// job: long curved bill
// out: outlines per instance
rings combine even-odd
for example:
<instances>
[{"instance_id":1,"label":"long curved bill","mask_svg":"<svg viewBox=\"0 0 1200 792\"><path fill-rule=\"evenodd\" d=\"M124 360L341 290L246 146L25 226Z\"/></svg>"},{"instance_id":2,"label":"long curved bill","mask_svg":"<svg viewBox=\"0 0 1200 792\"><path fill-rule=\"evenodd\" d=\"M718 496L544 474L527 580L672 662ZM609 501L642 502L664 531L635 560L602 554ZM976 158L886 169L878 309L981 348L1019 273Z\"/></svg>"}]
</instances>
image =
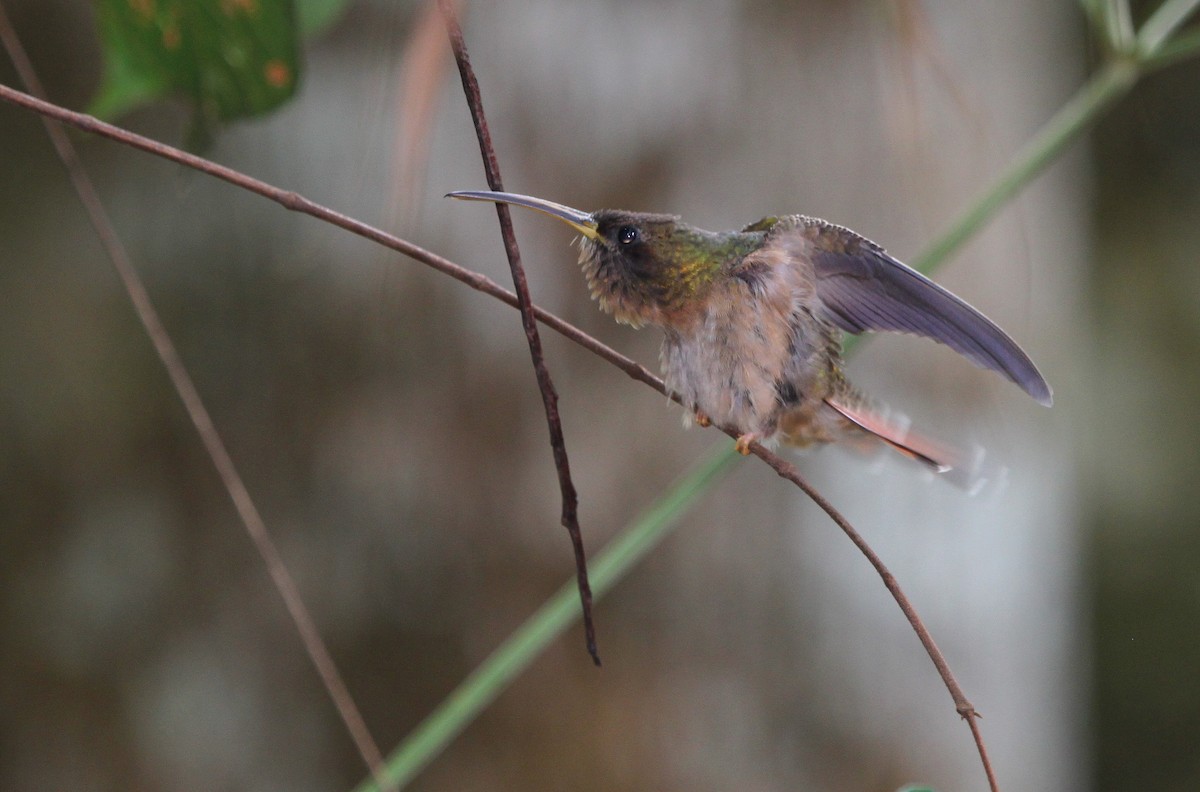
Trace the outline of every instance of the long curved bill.
<instances>
[{"instance_id":1,"label":"long curved bill","mask_svg":"<svg viewBox=\"0 0 1200 792\"><path fill-rule=\"evenodd\" d=\"M446 197L459 199L510 204L540 211L556 218L571 226L590 239L600 239L596 223L591 214L547 200L520 194L492 191L457 191L448 193Z\"/></svg>"}]
</instances>

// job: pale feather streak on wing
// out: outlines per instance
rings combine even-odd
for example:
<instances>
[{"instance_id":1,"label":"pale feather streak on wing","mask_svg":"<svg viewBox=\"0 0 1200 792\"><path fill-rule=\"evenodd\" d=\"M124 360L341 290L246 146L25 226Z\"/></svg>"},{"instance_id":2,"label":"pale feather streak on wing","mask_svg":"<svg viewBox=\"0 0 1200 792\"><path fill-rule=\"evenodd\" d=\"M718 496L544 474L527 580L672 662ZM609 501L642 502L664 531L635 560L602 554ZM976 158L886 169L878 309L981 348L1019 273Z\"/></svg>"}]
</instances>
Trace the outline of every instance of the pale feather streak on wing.
<instances>
[{"instance_id":1,"label":"pale feather streak on wing","mask_svg":"<svg viewBox=\"0 0 1200 792\"><path fill-rule=\"evenodd\" d=\"M979 365L1003 374L1039 402L1048 406L1053 402L1051 389L1028 355L997 325L961 299L885 253L864 238L852 254L823 250L816 245L812 251L816 277L816 291L828 319L847 332L890 331L917 334L945 344Z\"/></svg>"}]
</instances>

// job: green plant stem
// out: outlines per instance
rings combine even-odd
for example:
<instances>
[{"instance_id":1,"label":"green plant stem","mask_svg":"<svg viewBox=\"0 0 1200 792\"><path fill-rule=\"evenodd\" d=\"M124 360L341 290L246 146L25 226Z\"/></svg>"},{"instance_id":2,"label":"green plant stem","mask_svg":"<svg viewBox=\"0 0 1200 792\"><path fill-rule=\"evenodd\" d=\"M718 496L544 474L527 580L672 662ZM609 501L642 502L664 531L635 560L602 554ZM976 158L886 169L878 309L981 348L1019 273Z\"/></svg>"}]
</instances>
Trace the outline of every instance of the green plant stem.
<instances>
[{"instance_id":1,"label":"green plant stem","mask_svg":"<svg viewBox=\"0 0 1200 792\"><path fill-rule=\"evenodd\" d=\"M1015 156L1010 164L972 204L960 219L913 261L916 269L928 273L944 263L1093 122L1132 88L1141 73L1172 64L1200 52L1200 31L1161 43L1139 63L1127 58L1114 59L1084 85ZM401 788L436 757L549 643L580 615L573 581L565 585L498 648L387 758L384 773L387 782ZM696 469L667 491L643 517L622 531L598 556L592 568L593 589L597 599L666 536L683 513L737 458L727 442L721 441ZM1142 27L1139 42L1157 37L1156 29L1172 32L1200 0L1167 0L1151 18L1157 28ZM356 792L374 792L378 789L368 780Z\"/></svg>"},{"instance_id":2,"label":"green plant stem","mask_svg":"<svg viewBox=\"0 0 1200 792\"><path fill-rule=\"evenodd\" d=\"M1200 5L1200 0L1164 0L1145 22L1137 35L1138 50L1144 57L1154 55L1159 49Z\"/></svg>"},{"instance_id":3,"label":"green plant stem","mask_svg":"<svg viewBox=\"0 0 1200 792\"><path fill-rule=\"evenodd\" d=\"M559 635L580 616L577 590L573 580L563 586L507 639L431 713L387 759L381 777L390 788L400 789L425 767L520 673ZM649 510L612 540L591 563L592 594L599 599L634 565L663 539L681 516L740 458L728 442L721 442L698 464L674 484ZM378 786L370 780L359 786L357 792L378 792Z\"/></svg>"},{"instance_id":4,"label":"green plant stem","mask_svg":"<svg viewBox=\"0 0 1200 792\"><path fill-rule=\"evenodd\" d=\"M1080 4L1092 27L1096 33L1102 36L1110 52L1116 49L1111 33L1111 29L1108 22L1108 6L1106 0L1080 0Z\"/></svg>"},{"instance_id":5,"label":"green plant stem","mask_svg":"<svg viewBox=\"0 0 1200 792\"><path fill-rule=\"evenodd\" d=\"M1129 0L1107 0L1106 16L1110 29L1110 41L1114 47L1114 51L1121 53L1127 52L1136 39L1129 2Z\"/></svg>"},{"instance_id":6,"label":"green plant stem","mask_svg":"<svg viewBox=\"0 0 1200 792\"><path fill-rule=\"evenodd\" d=\"M1078 136L1083 129L1130 90L1139 75L1135 63L1117 59L1108 64L1082 87L1042 128L1018 153L1010 164L983 194L977 198L955 224L913 261L912 266L922 272L929 272L954 254L972 237L1010 200L1051 162Z\"/></svg>"},{"instance_id":7,"label":"green plant stem","mask_svg":"<svg viewBox=\"0 0 1200 792\"><path fill-rule=\"evenodd\" d=\"M1165 68L1195 56L1200 50L1200 29L1192 29L1174 37L1160 47L1152 54L1144 57L1140 62L1141 72L1145 74Z\"/></svg>"},{"instance_id":8,"label":"green plant stem","mask_svg":"<svg viewBox=\"0 0 1200 792\"><path fill-rule=\"evenodd\" d=\"M985 192L969 205L968 210L945 232L912 261L911 266L927 275L943 264L990 221L998 211L1041 172L1072 141L1105 110L1126 94L1138 78L1138 68L1129 61L1113 61L1084 85L1042 128L1021 150ZM846 335L842 349L848 354L867 337Z\"/></svg>"}]
</instances>

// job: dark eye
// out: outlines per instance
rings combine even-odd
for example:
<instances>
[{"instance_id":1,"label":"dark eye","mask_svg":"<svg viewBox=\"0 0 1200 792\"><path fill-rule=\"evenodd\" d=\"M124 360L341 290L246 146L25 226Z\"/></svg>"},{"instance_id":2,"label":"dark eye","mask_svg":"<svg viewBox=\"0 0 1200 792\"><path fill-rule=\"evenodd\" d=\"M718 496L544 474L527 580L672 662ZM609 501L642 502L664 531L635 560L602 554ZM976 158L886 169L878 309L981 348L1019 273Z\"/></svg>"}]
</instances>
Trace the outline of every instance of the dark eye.
<instances>
[{"instance_id":1,"label":"dark eye","mask_svg":"<svg viewBox=\"0 0 1200 792\"><path fill-rule=\"evenodd\" d=\"M625 245L629 245L637 241L640 236L639 230L635 226L625 225L620 228L618 232L618 238L621 244Z\"/></svg>"}]
</instances>

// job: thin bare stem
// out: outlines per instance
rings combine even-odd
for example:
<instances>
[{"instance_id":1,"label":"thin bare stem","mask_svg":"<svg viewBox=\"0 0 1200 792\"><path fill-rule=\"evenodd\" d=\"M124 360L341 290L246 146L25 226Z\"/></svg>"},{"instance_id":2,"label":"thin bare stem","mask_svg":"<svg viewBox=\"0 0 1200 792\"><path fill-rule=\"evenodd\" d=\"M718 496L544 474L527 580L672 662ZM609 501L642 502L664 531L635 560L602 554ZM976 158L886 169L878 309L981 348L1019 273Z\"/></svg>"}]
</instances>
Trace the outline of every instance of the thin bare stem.
<instances>
[{"instance_id":1,"label":"thin bare stem","mask_svg":"<svg viewBox=\"0 0 1200 792\"><path fill-rule=\"evenodd\" d=\"M235 170L144 136L40 99L0 83L0 99L25 108L79 129L180 164L264 197L289 210L305 214L396 251L514 308L518 306L517 296L489 278L401 238L335 211L293 192L279 188ZM534 305L533 310L538 321L579 345L611 363L629 376L665 394L666 388L662 381L646 368L545 309Z\"/></svg>"},{"instance_id":2,"label":"thin bare stem","mask_svg":"<svg viewBox=\"0 0 1200 792\"><path fill-rule=\"evenodd\" d=\"M315 203L295 193L278 188L229 168L79 113L51 104L0 84L0 98L76 127L195 169L270 199L290 210L304 213L381 244L452 277L513 307L517 306L517 297L489 279L411 243ZM869 551L868 559L881 575L885 585L900 605L934 662L955 703L955 707L970 723L993 790L997 789L975 720L975 711L963 694L941 654L893 576L842 516L802 478L793 466L761 446L753 444L750 449L781 475L797 485L828 513L856 545ZM671 397L662 381L643 367L570 324L534 305L531 310L540 322L618 367L629 376ZM735 439L738 433L725 427L724 432Z\"/></svg>"},{"instance_id":3,"label":"thin bare stem","mask_svg":"<svg viewBox=\"0 0 1200 792\"><path fill-rule=\"evenodd\" d=\"M998 792L998 785L977 720L980 716L968 699L953 674L946 659L894 576L876 553L845 517L817 490L801 475L796 467L779 456L757 444L752 444L751 451L765 462L780 476L792 482L832 519L873 566L916 633L953 700L956 710L968 723L992 792ZM733 429L721 428L730 437L736 438L738 433Z\"/></svg>"},{"instance_id":4,"label":"thin bare stem","mask_svg":"<svg viewBox=\"0 0 1200 792\"><path fill-rule=\"evenodd\" d=\"M592 594L588 578L587 561L577 514L578 497L571 478L569 462L558 407L558 397L545 362L532 304L508 205L495 203L505 249L516 292L522 323L543 402L561 494L561 522L569 534L575 556L577 583L582 607L586 646L596 666L601 666L596 640L592 609ZM441 9L479 142L487 181L493 191L503 191L501 175L483 108L480 87L469 59L462 30L450 0L438 0Z\"/></svg>"},{"instance_id":5,"label":"thin bare stem","mask_svg":"<svg viewBox=\"0 0 1200 792\"><path fill-rule=\"evenodd\" d=\"M572 579L562 586L502 642L429 713L388 756L385 772L389 781L401 788L405 787L518 676L535 660L547 646L573 623L578 613L576 585ZM599 599L617 583L632 566L651 552L696 501L711 491L712 485L740 459L729 445L722 443L666 490L650 509L627 526L595 556L591 568L595 595ZM354 792L378 792L378 786L368 778Z\"/></svg>"},{"instance_id":6,"label":"thin bare stem","mask_svg":"<svg viewBox=\"0 0 1200 792\"><path fill-rule=\"evenodd\" d=\"M276 546L180 356L158 314L141 279L69 137L58 123L43 115L46 131L88 216L125 289L135 311L239 515L291 617L305 649L368 769L381 782L383 757L344 682ZM45 90L0 1L0 44L10 57L22 82L36 96L44 100Z\"/></svg>"}]
</instances>

